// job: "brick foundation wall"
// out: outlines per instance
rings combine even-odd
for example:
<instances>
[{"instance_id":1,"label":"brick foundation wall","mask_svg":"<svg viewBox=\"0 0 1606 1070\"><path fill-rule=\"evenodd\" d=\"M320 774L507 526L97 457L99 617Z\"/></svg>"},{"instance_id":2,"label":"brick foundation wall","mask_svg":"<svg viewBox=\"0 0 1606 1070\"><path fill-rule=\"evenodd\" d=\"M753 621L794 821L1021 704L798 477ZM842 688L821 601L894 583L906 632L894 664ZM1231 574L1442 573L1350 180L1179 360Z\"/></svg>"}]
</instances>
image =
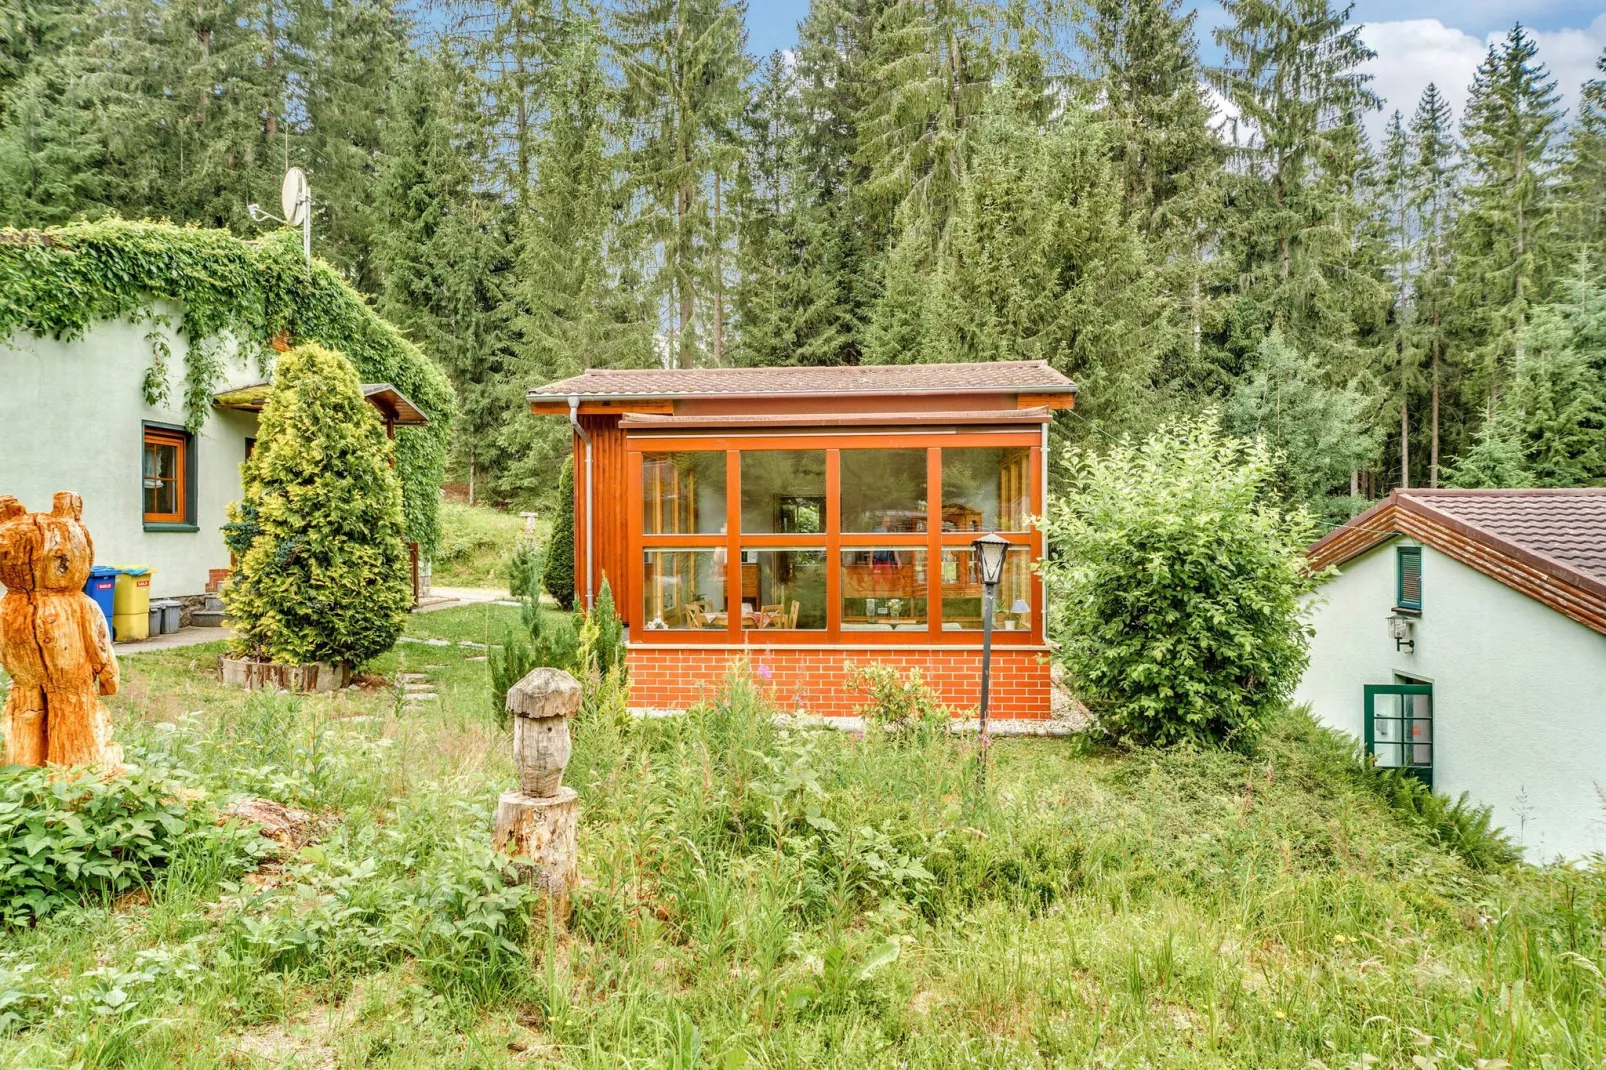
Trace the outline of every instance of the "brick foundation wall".
<instances>
[{"instance_id":1,"label":"brick foundation wall","mask_svg":"<svg viewBox=\"0 0 1606 1070\"><path fill-rule=\"evenodd\" d=\"M772 692L779 710L837 717L856 714L863 698L845 687L845 662L891 664L902 672L918 667L926 681L956 713L974 717L980 689L981 651L973 648L845 648L752 647L696 648L639 645L631 647L627 655L632 678L631 705L636 708L683 709L711 695L734 662L746 656L756 679ZM993 652L989 717L1004 719L1047 719L1050 713L1050 667L1042 651L995 648Z\"/></svg>"}]
</instances>

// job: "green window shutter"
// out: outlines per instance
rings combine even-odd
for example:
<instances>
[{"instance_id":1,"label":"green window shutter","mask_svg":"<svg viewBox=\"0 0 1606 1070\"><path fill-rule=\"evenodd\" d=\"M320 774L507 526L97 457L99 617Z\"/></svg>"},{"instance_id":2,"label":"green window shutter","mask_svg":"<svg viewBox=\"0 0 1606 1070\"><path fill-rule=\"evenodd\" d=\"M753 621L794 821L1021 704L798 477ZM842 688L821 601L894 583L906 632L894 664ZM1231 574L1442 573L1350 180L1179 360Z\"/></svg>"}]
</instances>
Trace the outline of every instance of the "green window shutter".
<instances>
[{"instance_id":1,"label":"green window shutter","mask_svg":"<svg viewBox=\"0 0 1606 1070\"><path fill-rule=\"evenodd\" d=\"M1420 547L1398 547L1397 552L1397 594L1396 607L1420 612L1422 608L1422 552Z\"/></svg>"},{"instance_id":2,"label":"green window shutter","mask_svg":"<svg viewBox=\"0 0 1606 1070\"><path fill-rule=\"evenodd\" d=\"M1430 684L1364 685L1364 725L1366 750L1378 768L1399 770L1415 777L1431 788L1433 784L1434 745L1432 688Z\"/></svg>"}]
</instances>

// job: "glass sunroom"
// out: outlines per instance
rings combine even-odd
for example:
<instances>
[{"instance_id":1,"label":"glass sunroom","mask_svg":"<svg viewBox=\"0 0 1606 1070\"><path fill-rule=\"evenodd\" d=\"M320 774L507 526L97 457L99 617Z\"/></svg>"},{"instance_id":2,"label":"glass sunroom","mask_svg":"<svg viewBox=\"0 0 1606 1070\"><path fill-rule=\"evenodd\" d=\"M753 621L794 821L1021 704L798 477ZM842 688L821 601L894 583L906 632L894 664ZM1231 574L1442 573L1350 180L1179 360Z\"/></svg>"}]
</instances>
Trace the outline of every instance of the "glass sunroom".
<instances>
[{"instance_id":1,"label":"glass sunroom","mask_svg":"<svg viewBox=\"0 0 1606 1070\"><path fill-rule=\"evenodd\" d=\"M577 602L589 606L606 576L628 630L634 702L681 707L721 675L734 655L759 664L770 681L806 682L809 709L851 713L848 702L828 693L847 661L889 661L922 671L958 709L975 702L967 681L979 668L982 596L971 541L995 532L1011 543L992 621L995 649L1038 655L1045 651L1043 591L1032 567L1045 548L1031 518L1044 512L1046 432L1054 410L1074 404L1075 386L1043 362L794 369L594 371L531 392L534 413L568 416L575 430ZM994 672L1000 699L1015 692ZM1025 710L1035 686L1018 688Z\"/></svg>"}]
</instances>

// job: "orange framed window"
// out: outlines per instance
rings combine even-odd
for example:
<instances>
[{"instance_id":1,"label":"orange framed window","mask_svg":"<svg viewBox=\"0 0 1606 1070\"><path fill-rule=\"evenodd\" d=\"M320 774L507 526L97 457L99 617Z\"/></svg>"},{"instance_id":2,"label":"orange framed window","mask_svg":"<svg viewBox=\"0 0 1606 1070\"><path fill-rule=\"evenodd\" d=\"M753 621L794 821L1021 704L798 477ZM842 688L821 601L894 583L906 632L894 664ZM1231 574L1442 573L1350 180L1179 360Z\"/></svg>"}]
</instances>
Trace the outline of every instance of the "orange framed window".
<instances>
[{"instance_id":1,"label":"orange framed window","mask_svg":"<svg viewBox=\"0 0 1606 1070\"><path fill-rule=\"evenodd\" d=\"M193 437L182 429L148 424L143 429L141 480L143 518L146 525L193 526L193 470L194 460Z\"/></svg>"},{"instance_id":2,"label":"orange framed window","mask_svg":"<svg viewBox=\"0 0 1606 1070\"><path fill-rule=\"evenodd\" d=\"M1031 564L1043 553L1042 535L1028 521L1043 512L1041 433L1012 431L934 435L632 435L627 441L630 516L627 520L641 615L630 637L648 642L908 644L912 642L967 645L981 640L981 590L970 545L983 532L996 532L1013 544L995 609L994 642L1002 645L1042 643L1042 587Z\"/></svg>"}]
</instances>

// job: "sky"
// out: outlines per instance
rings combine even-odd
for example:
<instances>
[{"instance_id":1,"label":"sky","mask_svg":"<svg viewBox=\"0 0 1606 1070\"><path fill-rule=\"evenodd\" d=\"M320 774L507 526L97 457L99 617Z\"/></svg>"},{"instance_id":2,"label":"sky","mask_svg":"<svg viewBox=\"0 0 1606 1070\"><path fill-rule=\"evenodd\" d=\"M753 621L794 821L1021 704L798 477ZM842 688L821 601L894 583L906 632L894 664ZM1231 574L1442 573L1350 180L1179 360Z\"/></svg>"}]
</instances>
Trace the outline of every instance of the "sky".
<instances>
[{"instance_id":1,"label":"sky","mask_svg":"<svg viewBox=\"0 0 1606 1070\"><path fill-rule=\"evenodd\" d=\"M1451 104L1459 121L1469 83L1490 42L1500 39L1519 18L1535 34L1541 59L1547 66L1567 107L1576 100L1580 84L1596 75L1593 65L1606 46L1606 3L1601 0L1461 0L1455 3L1430 0L1357 0L1351 18L1363 25L1362 38L1378 57L1370 64L1374 89L1386 99L1385 108L1372 123L1374 134L1381 131L1387 113L1397 108L1409 119L1423 88L1432 80ZM749 49L757 56L796 45L796 26L808 10L808 0L749 0ZM1210 30L1226 20L1220 3L1184 1L1199 10L1199 39L1206 63L1219 60Z\"/></svg>"}]
</instances>

